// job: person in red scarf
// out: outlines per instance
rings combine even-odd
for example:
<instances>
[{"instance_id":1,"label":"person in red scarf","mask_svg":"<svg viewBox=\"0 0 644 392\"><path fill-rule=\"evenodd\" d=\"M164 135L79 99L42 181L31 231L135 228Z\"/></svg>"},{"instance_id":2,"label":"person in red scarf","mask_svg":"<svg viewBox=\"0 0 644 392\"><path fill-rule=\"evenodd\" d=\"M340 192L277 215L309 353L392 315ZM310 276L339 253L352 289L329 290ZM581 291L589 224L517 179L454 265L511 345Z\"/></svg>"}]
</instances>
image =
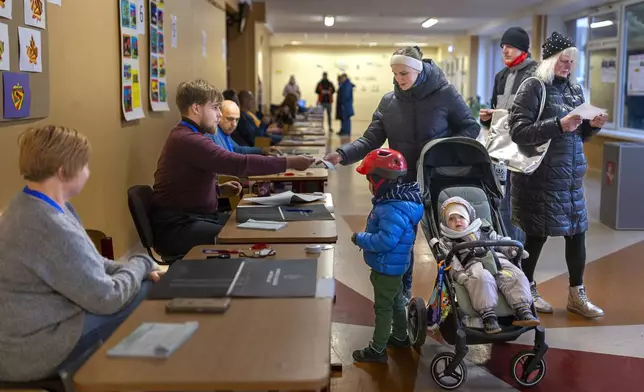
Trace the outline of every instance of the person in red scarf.
<instances>
[{"instance_id":1,"label":"person in red scarf","mask_svg":"<svg viewBox=\"0 0 644 392\"><path fill-rule=\"evenodd\" d=\"M523 80L532 74L538 65L536 61L531 58L529 53L530 41L528 33L522 27L510 27L503 35L501 41L502 55L506 67L498 73L495 77L491 102L491 109L481 109L479 115L481 124L486 128L490 127L494 109L510 109L517 91ZM501 203L501 213L507 233L512 239L524 242L525 236L521 229L515 226L511 220L511 211L509 190L510 186L510 173L502 170L496 172L505 178L499 178L500 182L505 185L505 196Z\"/></svg>"}]
</instances>

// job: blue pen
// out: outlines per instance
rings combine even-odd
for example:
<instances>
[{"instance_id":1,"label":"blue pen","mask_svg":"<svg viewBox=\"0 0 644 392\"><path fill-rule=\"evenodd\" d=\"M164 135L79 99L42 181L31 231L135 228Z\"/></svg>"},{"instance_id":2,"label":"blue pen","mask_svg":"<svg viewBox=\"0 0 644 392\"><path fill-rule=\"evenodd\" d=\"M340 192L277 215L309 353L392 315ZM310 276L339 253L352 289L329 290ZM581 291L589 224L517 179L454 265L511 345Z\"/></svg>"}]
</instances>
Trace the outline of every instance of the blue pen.
<instances>
[{"instance_id":1,"label":"blue pen","mask_svg":"<svg viewBox=\"0 0 644 392\"><path fill-rule=\"evenodd\" d=\"M314 211L310 209L288 209L285 211L290 212L300 212L311 213Z\"/></svg>"}]
</instances>

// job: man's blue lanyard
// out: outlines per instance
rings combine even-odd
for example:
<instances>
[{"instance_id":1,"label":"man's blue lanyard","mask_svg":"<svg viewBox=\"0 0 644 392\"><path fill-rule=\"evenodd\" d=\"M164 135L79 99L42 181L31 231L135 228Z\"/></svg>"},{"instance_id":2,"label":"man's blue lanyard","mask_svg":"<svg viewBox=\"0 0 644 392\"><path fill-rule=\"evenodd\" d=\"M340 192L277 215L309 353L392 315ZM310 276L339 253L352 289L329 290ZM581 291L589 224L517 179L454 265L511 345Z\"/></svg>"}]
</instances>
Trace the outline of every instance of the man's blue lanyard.
<instances>
[{"instance_id":1,"label":"man's blue lanyard","mask_svg":"<svg viewBox=\"0 0 644 392\"><path fill-rule=\"evenodd\" d=\"M190 128L193 132L198 133L200 133L198 129L192 124L182 120L179 124L180 125Z\"/></svg>"},{"instance_id":2,"label":"man's blue lanyard","mask_svg":"<svg viewBox=\"0 0 644 392\"><path fill-rule=\"evenodd\" d=\"M64 209L48 196L44 194L41 192L30 189L26 186L22 189L24 193L34 197L40 199L49 204L61 213L64 213Z\"/></svg>"}]
</instances>

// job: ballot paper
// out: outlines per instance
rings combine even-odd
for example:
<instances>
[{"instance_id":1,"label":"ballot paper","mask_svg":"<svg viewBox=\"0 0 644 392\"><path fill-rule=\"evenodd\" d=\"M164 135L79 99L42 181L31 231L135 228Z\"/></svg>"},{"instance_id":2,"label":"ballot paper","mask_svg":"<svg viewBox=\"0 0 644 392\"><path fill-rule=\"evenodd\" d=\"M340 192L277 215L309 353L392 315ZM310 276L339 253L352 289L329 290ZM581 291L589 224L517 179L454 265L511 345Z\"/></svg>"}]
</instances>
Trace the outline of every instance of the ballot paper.
<instances>
[{"instance_id":1,"label":"ballot paper","mask_svg":"<svg viewBox=\"0 0 644 392\"><path fill-rule=\"evenodd\" d=\"M583 103L583 104L577 107L568 114L571 115L578 115L582 117L582 119L591 120L595 117L602 114L606 114L608 112L604 109L601 109L593 106L587 103Z\"/></svg>"},{"instance_id":2,"label":"ballot paper","mask_svg":"<svg viewBox=\"0 0 644 392\"><path fill-rule=\"evenodd\" d=\"M325 195L322 193L305 194L301 193L294 193L290 190L285 192L279 193L264 197L257 197L245 198L244 200L252 203L270 206L280 206L304 203L308 203L325 199Z\"/></svg>"},{"instance_id":3,"label":"ballot paper","mask_svg":"<svg viewBox=\"0 0 644 392\"><path fill-rule=\"evenodd\" d=\"M113 357L140 357L167 358L181 346L198 328L198 322L193 321L182 323L143 323L134 331L130 335L126 337L113 348L107 351L107 355Z\"/></svg>"},{"instance_id":4,"label":"ballot paper","mask_svg":"<svg viewBox=\"0 0 644 392\"><path fill-rule=\"evenodd\" d=\"M309 167L312 168L325 168L329 170L335 170L335 165L334 165L330 162L323 159L320 159L318 160Z\"/></svg>"},{"instance_id":5,"label":"ballot paper","mask_svg":"<svg viewBox=\"0 0 644 392\"><path fill-rule=\"evenodd\" d=\"M287 222L263 221L258 221L251 219L249 219L245 222L237 225L237 228L244 229L266 230L271 231L277 231L287 226Z\"/></svg>"}]
</instances>

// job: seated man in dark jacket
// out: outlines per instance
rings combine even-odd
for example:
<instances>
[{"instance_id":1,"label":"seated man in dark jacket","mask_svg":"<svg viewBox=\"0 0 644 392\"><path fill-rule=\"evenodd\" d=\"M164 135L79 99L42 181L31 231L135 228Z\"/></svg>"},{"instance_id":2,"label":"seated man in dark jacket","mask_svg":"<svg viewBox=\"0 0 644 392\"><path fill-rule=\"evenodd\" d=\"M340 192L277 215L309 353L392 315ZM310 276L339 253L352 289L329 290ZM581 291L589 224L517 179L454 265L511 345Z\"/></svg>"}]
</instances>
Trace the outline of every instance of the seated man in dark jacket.
<instances>
[{"instance_id":1,"label":"seated man in dark jacket","mask_svg":"<svg viewBox=\"0 0 644 392\"><path fill-rule=\"evenodd\" d=\"M202 80L180 83L175 100L182 115L182 120L169 134L158 161L152 198L152 221L155 249L163 256L182 256L196 245L212 243L227 220L227 216L217 214L218 196L232 196L241 192L241 185L237 182L217 183L218 173L240 177L281 173L287 169L306 170L315 160L301 156L291 157L278 157L255 155L243 155L227 151L214 143L204 134L216 132L221 115L222 94L213 86Z\"/></svg>"},{"instance_id":2,"label":"seated man in dark jacket","mask_svg":"<svg viewBox=\"0 0 644 392\"><path fill-rule=\"evenodd\" d=\"M234 141L241 146L255 146L255 137L271 137L271 145L277 144L282 140L282 136L272 133L277 133L280 131L275 127L270 127L270 117L264 117L262 121L258 120L253 111L256 106L252 92L243 90L238 95L241 112L240 119L236 131L231 135Z\"/></svg>"}]
</instances>

